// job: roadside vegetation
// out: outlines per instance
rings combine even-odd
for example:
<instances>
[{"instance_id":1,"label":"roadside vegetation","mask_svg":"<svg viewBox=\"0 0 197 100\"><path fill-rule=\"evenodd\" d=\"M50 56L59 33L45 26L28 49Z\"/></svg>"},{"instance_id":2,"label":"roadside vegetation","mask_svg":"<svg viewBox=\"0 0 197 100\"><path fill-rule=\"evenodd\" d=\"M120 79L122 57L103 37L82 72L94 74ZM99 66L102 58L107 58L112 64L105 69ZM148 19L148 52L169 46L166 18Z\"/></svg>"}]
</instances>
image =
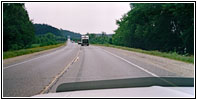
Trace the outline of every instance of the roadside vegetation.
<instances>
[{"instance_id":1,"label":"roadside vegetation","mask_svg":"<svg viewBox=\"0 0 197 100\"><path fill-rule=\"evenodd\" d=\"M33 24L33 23L29 18L28 13L25 8L25 5L22 3L3 3L3 59L9 58L21 55L28 54L36 52L53 48L58 47L62 45L66 42L68 34L71 38L80 38L81 35L79 33L75 33L67 30L59 29L56 28L52 26L45 24Z\"/></svg>"},{"instance_id":2,"label":"roadside vegetation","mask_svg":"<svg viewBox=\"0 0 197 100\"><path fill-rule=\"evenodd\" d=\"M102 33L98 35L99 34L89 33L85 34L89 36L89 42L92 44L112 44L112 40L111 36L108 35L104 32L102 32Z\"/></svg>"},{"instance_id":3,"label":"roadside vegetation","mask_svg":"<svg viewBox=\"0 0 197 100\"><path fill-rule=\"evenodd\" d=\"M116 33L111 37L106 34L103 34L99 36L92 34L87 34L90 38L90 44L99 44L103 46L107 46L132 51L149 54L168 58L186 62L190 63L194 63L194 4L192 3L143 3L131 3L130 6L131 10L127 13L119 20L115 21L118 27L114 32Z\"/></svg>"},{"instance_id":4,"label":"roadside vegetation","mask_svg":"<svg viewBox=\"0 0 197 100\"><path fill-rule=\"evenodd\" d=\"M187 56L189 55L182 55L178 54L175 52L167 52L169 53L165 52L155 51L150 51L139 49L126 47L113 45L109 44L95 44L93 45L103 46L116 48L125 50L137 52L151 55L163 57L168 58L175 60L181 61L189 63L194 63L194 57L193 55Z\"/></svg>"},{"instance_id":5,"label":"roadside vegetation","mask_svg":"<svg viewBox=\"0 0 197 100\"><path fill-rule=\"evenodd\" d=\"M38 45L38 47L26 49L16 50L3 52L3 59L11 58L14 57L22 55L29 54L41 51L50 49L59 47L65 45L65 43L60 43L60 44L45 46L39 47Z\"/></svg>"},{"instance_id":6,"label":"roadside vegetation","mask_svg":"<svg viewBox=\"0 0 197 100\"><path fill-rule=\"evenodd\" d=\"M193 55L194 53L194 3L145 3L147 4L139 3L131 3L130 6L131 10L121 18L121 19L116 22L118 26L119 26L112 38L112 44L116 45L129 47L133 48L137 48L145 50L157 50L163 52L175 52L179 54L186 55Z\"/></svg>"}]
</instances>

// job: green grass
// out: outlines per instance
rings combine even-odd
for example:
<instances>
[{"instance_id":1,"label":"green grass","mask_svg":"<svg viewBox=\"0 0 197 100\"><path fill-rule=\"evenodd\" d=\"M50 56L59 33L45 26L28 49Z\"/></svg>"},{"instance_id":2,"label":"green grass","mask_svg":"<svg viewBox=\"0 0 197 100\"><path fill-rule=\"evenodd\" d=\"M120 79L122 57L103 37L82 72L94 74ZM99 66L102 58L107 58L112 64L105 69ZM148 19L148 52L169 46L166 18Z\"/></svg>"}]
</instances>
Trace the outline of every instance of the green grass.
<instances>
[{"instance_id":1,"label":"green grass","mask_svg":"<svg viewBox=\"0 0 197 100\"><path fill-rule=\"evenodd\" d=\"M151 55L163 57L172 59L185 62L189 63L193 63L194 65L194 56L193 55L189 56L182 55L178 54L175 52L168 52L170 53L155 51L150 51L139 49L131 48L127 47L119 46L108 44L94 44L92 45L96 45L110 47L126 50L131 51L142 53L143 53Z\"/></svg>"},{"instance_id":2,"label":"green grass","mask_svg":"<svg viewBox=\"0 0 197 100\"><path fill-rule=\"evenodd\" d=\"M40 47L40 44L32 44L31 47L33 48Z\"/></svg>"},{"instance_id":3,"label":"green grass","mask_svg":"<svg viewBox=\"0 0 197 100\"><path fill-rule=\"evenodd\" d=\"M31 54L32 53L41 51L50 49L62 46L63 45L65 45L65 43L61 43L59 44L46 46L40 47L36 45L34 48L24 49L12 51L9 51L3 52L3 59L11 58L14 57L27 54Z\"/></svg>"}]
</instances>

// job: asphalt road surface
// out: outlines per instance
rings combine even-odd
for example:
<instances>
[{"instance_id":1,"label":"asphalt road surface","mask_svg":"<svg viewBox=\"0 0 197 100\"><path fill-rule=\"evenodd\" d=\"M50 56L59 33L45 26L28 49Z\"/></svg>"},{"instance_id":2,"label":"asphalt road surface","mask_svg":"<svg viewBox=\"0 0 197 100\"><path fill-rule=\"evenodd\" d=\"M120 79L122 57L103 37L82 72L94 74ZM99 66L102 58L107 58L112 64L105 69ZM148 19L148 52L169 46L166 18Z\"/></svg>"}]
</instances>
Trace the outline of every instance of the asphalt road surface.
<instances>
[{"instance_id":1,"label":"asphalt road surface","mask_svg":"<svg viewBox=\"0 0 197 100\"><path fill-rule=\"evenodd\" d=\"M36 95L42 93L55 92L56 88L62 83L70 82L89 81L98 80L119 79L126 78L149 77L172 76L177 76L176 74L160 68L139 60L132 59L125 56L121 55L117 52L112 51L96 46L81 46L75 43L68 41L66 46L58 49L49 53L37 56L36 57L19 62L10 64L3 64L3 97L26 97Z\"/></svg>"}]
</instances>

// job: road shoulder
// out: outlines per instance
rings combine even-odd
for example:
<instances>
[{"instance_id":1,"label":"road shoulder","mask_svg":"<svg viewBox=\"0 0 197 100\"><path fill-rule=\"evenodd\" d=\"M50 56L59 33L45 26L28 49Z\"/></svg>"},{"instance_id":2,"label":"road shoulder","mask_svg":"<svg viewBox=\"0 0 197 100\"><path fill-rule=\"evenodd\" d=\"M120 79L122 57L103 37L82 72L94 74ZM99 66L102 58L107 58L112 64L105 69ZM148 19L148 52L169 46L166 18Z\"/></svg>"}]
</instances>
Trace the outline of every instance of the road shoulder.
<instances>
[{"instance_id":1,"label":"road shoulder","mask_svg":"<svg viewBox=\"0 0 197 100\"><path fill-rule=\"evenodd\" d=\"M3 65L9 65L19 62L29 59L31 59L41 55L49 53L62 48L66 45L61 46L56 48L54 48L42 51L29 54L27 54L15 57L6 59L3 60Z\"/></svg>"},{"instance_id":2,"label":"road shoulder","mask_svg":"<svg viewBox=\"0 0 197 100\"><path fill-rule=\"evenodd\" d=\"M179 61L166 58L157 56L150 55L136 52L124 50L110 47L99 46L97 47L101 47L101 48L110 52L118 55L123 57L127 57L129 59L134 59L139 61L143 61L144 62L158 67L162 69L164 69L170 72L176 73L178 76L187 77L194 77L194 64L187 63Z\"/></svg>"}]
</instances>

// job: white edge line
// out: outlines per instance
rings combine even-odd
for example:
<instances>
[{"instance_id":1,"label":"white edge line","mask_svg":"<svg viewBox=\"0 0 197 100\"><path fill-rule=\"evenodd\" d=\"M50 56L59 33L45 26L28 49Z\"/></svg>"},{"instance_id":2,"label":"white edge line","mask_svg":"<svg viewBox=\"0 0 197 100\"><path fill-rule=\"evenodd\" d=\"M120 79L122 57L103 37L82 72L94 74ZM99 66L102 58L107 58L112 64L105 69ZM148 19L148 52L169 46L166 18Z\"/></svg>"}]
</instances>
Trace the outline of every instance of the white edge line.
<instances>
[{"instance_id":1,"label":"white edge line","mask_svg":"<svg viewBox=\"0 0 197 100\"><path fill-rule=\"evenodd\" d=\"M4 69L10 68L15 66L18 65L31 61L42 57L48 56L55 53L60 51L61 50L66 48L61 48L63 49L57 50L54 52L52 52L48 54L40 56L36 58L31 58L33 59L28 60L18 63L11 65L8 66L3 68Z\"/></svg>"},{"instance_id":2,"label":"white edge line","mask_svg":"<svg viewBox=\"0 0 197 100\"><path fill-rule=\"evenodd\" d=\"M150 74L155 77L159 77L159 76L141 67L123 58L112 53L103 49L104 51L122 60L140 69L148 73L149 74Z\"/></svg>"}]
</instances>

